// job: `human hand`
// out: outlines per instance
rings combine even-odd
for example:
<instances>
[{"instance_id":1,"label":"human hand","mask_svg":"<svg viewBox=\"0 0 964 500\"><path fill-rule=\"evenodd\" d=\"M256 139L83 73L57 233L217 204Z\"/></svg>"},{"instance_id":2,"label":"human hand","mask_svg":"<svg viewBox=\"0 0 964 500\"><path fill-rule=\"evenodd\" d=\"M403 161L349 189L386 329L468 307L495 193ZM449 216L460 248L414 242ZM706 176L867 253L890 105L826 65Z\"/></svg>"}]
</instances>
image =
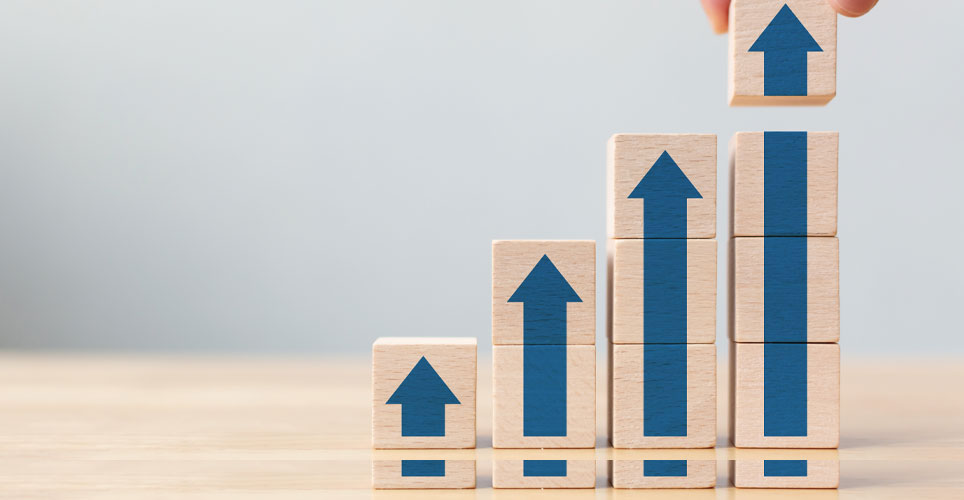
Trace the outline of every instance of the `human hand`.
<instances>
[{"instance_id":1,"label":"human hand","mask_svg":"<svg viewBox=\"0 0 964 500\"><path fill-rule=\"evenodd\" d=\"M703 6L709 19L712 29L717 33L726 33L728 26L728 15L730 0L700 0ZM867 13L876 5L878 0L827 0L832 7L840 14L850 17L858 17Z\"/></svg>"}]
</instances>

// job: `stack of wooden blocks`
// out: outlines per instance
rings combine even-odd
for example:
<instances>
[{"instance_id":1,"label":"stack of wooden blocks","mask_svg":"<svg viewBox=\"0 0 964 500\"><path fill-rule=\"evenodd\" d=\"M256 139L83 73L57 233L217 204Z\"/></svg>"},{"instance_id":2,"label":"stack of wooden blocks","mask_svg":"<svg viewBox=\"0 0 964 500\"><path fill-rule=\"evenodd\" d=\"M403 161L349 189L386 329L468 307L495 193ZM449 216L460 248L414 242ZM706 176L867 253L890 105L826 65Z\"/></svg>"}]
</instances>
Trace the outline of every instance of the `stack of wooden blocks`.
<instances>
[{"instance_id":1,"label":"stack of wooden blocks","mask_svg":"<svg viewBox=\"0 0 964 500\"><path fill-rule=\"evenodd\" d=\"M715 344L717 275L716 208L717 136L708 134L617 134L610 139L608 150L608 274L607 335L609 342L609 437L615 451L609 470L610 481L615 488L694 488L715 486L715 459L711 450L706 453L627 452L623 449L714 448L716 439L716 348Z\"/></svg>"},{"instance_id":2,"label":"stack of wooden blocks","mask_svg":"<svg viewBox=\"0 0 964 500\"><path fill-rule=\"evenodd\" d=\"M839 442L839 265L837 231L837 186L838 134L829 132L738 132L731 142L731 228L729 284L731 403L731 439L737 450L729 474L736 487L767 488L837 488L839 481L839 461L835 450ZM730 92L732 105L821 105L833 99L836 88L836 14L825 0L732 0L730 11Z\"/></svg>"},{"instance_id":3,"label":"stack of wooden blocks","mask_svg":"<svg viewBox=\"0 0 964 500\"><path fill-rule=\"evenodd\" d=\"M592 488L595 484L595 412L596 306L595 241L493 241L492 250L493 421L493 488ZM551 453L542 449L588 450Z\"/></svg>"}]
</instances>

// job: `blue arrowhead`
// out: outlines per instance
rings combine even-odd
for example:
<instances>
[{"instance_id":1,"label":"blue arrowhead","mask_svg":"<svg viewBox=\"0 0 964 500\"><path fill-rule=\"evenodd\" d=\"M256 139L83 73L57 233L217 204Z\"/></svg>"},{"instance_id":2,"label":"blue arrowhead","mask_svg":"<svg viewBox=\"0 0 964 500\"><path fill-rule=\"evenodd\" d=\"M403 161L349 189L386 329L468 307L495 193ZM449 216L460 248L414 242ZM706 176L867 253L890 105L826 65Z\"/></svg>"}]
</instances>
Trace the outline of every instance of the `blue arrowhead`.
<instances>
[{"instance_id":1,"label":"blue arrowhead","mask_svg":"<svg viewBox=\"0 0 964 500\"><path fill-rule=\"evenodd\" d=\"M686 199L702 199L701 195L668 153L664 151L627 198L634 199L645 199L644 222L644 238L686 238Z\"/></svg>"},{"instance_id":2,"label":"blue arrowhead","mask_svg":"<svg viewBox=\"0 0 964 500\"><path fill-rule=\"evenodd\" d=\"M764 52L764 96L807 96L807 52L822 52L822 49L788 6L785 4L750 48L748 52Z\"/></svg>"},{"instance_id":3,"label":"blue arrowhead","mask_svg":"<svg viewBox=\"0 0 964 500\"><path fill-rule=\"evenodd\" d=\"M508 300L511 303L524 302L523 318L524 322L524 344L567 344L567 316L566 303L571 302L583 302L565 278L547 256L543 256Z\"/></svg>"},{"instance_id":4,"label":"blue arrowhead","mask_svg":"<svg viewBox=\"0 0 964 500\"><path fill-rule=\"evenodd\" d=\"M445 413L444 408L446 404L461 404L427 360L423 355L385 404L402 404L402 436L445 436Z\"/></svg>"}]
</instances>

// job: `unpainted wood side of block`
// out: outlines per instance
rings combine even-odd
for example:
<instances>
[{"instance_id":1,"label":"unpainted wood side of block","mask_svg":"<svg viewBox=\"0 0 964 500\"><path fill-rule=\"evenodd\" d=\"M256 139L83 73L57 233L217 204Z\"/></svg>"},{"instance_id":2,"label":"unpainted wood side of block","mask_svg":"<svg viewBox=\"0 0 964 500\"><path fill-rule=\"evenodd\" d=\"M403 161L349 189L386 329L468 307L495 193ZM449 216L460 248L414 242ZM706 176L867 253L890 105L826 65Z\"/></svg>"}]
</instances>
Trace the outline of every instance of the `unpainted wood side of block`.
<instances>
[{"instance_id":1,"label":"unpainted wood side of block","mask_svg":"<svg viewBox=\"0 0 964 500\"><path fill-rule=\"evenodd\" d=\"M741 488L795 488L806 489L839 488L840 466L838 460L807 460L807 476L791 476L785 477L764 475L764 459L757 460L732 460L731 476L734 486Z\"/></svg>"},{"instance_id":2,"label":"unpainted wood side of block","mask_svg":"<svg viewBox=\"0 0 964 500\"><path fill-rule=\"evenodd\" d=\"M595 488L596 460L566 460L566 476L524 476L524 460L493 460L492 488L513 488L526 489L535 488L558 489L581 488Z\"/></svg>"},{"instance_id":3,"label":"unpainted wood side of block","mask_svg":"<svg viewBox=\"0 0 964 500\"><path fill-rule=\"evenodd\" d=\"M415 477L402 475L402 460L372 460L372 474L373 488L378 489L472 489L476 487L476 460L444 460L445 475L440 477Z\"/></svg>"},{"instance_id":4,"label":"unpainted wood side of block","mask_svg":"<svg viewBox=\"0 0 964 500\"><path fill-rule=\"evenodd\" d=\"M716 483L716 460L686 460L686 475L677 477L669 476L645 476L645 460L612 460L608 467L610 483L616 489L655 489L678 488L684 489L713 488Z\"/></svg>"}]
</instances>

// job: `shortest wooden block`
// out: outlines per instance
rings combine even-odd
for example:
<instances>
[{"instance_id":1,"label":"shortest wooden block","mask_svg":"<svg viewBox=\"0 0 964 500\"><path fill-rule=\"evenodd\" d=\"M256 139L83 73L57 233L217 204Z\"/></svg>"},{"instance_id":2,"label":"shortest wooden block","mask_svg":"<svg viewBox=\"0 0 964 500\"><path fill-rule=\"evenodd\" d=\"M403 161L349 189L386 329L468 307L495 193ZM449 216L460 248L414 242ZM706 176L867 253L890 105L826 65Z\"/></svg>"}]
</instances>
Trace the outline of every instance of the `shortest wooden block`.
<instances>
[{"instance_id":1,"label":"shortest wooden block","mask_svg":"<svg viewBox=\"0 0 964 500\"><path fill-rule=\"evenodd\" d=\"M733 444L741 448L835 448L839 445L840 393L840 350L838 344L792 344L730 343L730 366L733 388L730 425Z\"/></svg>"},{"instance_id":2,"label":"shortest wooden block","mask_svg":"<svg viewBox=\"0 0 964 500\"><path fill-rule=\"evenodd\" d=\"M595 488L595 460L535 459L515 459L503 460L495 459L493 465L493 488Z\"/></svg>"},{"instance_id":3,"label":"shortest wooden block","mask_svg":"<svg viewBox=\"0 0 964 500\"><path fill-rule=\"evenodd\" d=\"M596 417L595 374L596 349L594 345L541 345L507 346L495 345L493 349L493 448L591 448L595 446Z\"/></svg>"},{"instance_id":4,"label":"shortest wooden block","mask_svg":"<svg viewBox=\"0 0 964 500\"><path fill-rule=\"evenodd\" d=\"M729 463L730 476L734 485L739 488L799 488L804 489L837 488L839 484L839 458L837 450L736 450L736 458Z\"/></svg>"},{"instance_id":5,"label":"shortest wooden block","mask_svg":"<svg viewBox=\"0 0 964 500\"><path fill-rule=\"evenodd\" d=\"M373 487L377 489L464 489L476 487L476 460L433 460L415 459L413 460L373 460L372 467Z\"/></svg>"},{"instance_id":6,"label":"shortest wooden block","mask_svg":"<svg viewBox=\"0 0 964 500\"><path fill-rule=\"evenodd\" d=\"M379 338L373 344L373 368L372 435L374 448L474 448L476 443L476 418L477 340L473 338Z\"/></svg>"},{"instance_id":7,"label":"shortest wooden block","mask_svg":"<svg viewBox=\"0 0 964 500\"><path fill-rule=\"evenodd\" d=\"M712 448L716 441L716 344L629 344L616 345L610 344L610 439L614 448Z\"/></svg>"},{"instance_id":8,"label":"shortest wooden block","mask_svg":"<svg viewBox=\"0 0 964 500\"><path fill-rule=\"evenodd\" d=\"M698 488L713 488L716 483L716 460L658 459L646 459L644 460L613 460L608 463L609 478L613 488L629 489Z\"/></svg>"}]
</instances>

